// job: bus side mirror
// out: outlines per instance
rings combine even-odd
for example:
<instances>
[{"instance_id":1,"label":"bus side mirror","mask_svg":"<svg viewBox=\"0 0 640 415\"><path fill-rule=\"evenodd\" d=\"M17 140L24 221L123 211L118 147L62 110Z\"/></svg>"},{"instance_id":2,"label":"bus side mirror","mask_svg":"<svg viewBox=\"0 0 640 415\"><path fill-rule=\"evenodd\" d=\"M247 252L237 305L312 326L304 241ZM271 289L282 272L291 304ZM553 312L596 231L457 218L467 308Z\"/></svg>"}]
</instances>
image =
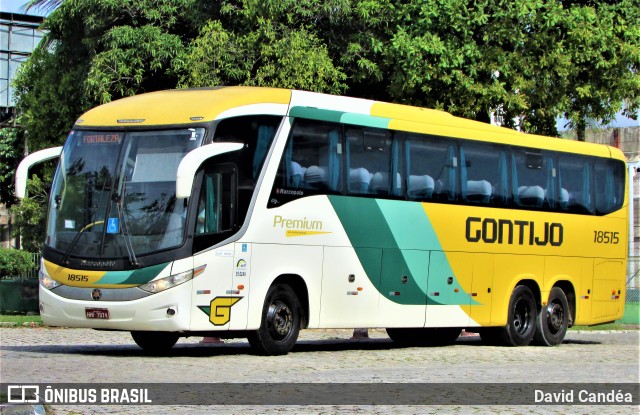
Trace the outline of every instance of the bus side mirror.
<instances>
[{"instance_id":1,"label":"bus side mirror","mask_svg":"<svg viewBox=\"0 0 640 415\"><path fill-rule=\"evenodd\" d=\"M59 157L63 147L59 147L49 148L32 153L23 159L20 163L16 171L15 178L15 192L17 198L22 199L26 196L26 190L29 168L34 165L43 161Z\"/></svg>"},{"instance_id":2,"label":"bus side mirror","mask_svg":"<svg viewBox=\"0 0 640 415\"><path fill-rule=\"evenodd\" d=\"M190 198L196 172L205 161L212 157L222 154L239 150L244 147L244 143L238 143L226 142L222 143L218 142L199 147L187 153L178 166L176 177L176 197L179 199Z\"/></svg>"}]
</instances>

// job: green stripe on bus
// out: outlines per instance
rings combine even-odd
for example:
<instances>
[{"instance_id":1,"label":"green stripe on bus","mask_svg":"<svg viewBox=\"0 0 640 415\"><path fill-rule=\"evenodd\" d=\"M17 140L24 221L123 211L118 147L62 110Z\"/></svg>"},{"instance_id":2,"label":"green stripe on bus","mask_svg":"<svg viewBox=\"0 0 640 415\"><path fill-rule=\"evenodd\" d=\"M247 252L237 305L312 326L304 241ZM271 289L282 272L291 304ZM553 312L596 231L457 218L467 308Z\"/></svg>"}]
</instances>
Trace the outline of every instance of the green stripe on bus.
<instances>
[{"instance_id":1,"label":"green stripe on bus","mask_svg":"<svg viewBox=\"0 0 640 415\"><path fill-rule=\"evenodd\" d=\"M347 124L364 126L384 129L388 128L389 123L390 119L386 118L376 117L368 115L359 114L351 113L344 113L340 120L343 123Z\"/></svg>"},{"instance_id":2,"label":"green stripe on bus","mask_svg":"<svg viewBox=\"0 0 640 415\"><path fill-rule=\"evenodd\" d=\"M332 110L326 110L309 107L296 106L290 109L289 114L291 117L298 118L312 119L316 120L332 122L339 123L342 116L344 112Z\"/></svg>"},{"instance_id":3,"label":"green stripe on bus","mask_svg":"<svg viewBox=\"0 0 640 415\"><path fill-rule=\"evenodd\" d=\"M396 303L410 305L459 305L478 304L463 290L454 274L428 218L420 203L335 196L328 196L367 275L372 283L384 297ZM435 274L429 280L429 270ZM453 281L450 285L447 279L453 276ZM454 294L456 290L467 295Z\"/></svg>"},{"instance_id":4,"label":"green stripe on bus","mask_svg":"<svg viewBox=\"0 0 640 415\"><path fill-rule=\"evenodd\" d=\"M425 304L426 298L424 274L418 282L404 256L401 252L385 217L376 199L329 196L331 202L370 281L383 296L396 303L403 304ZM397 284L402 284L402 295L398 296L393 294L398 291ZM400 278L406 274L407 278L406 283L402 283ZM397 282L393 277L397 275Z\"/></svg>"},{"instance_id":5,"label":"green stripe on bus","mask_svg":"<svg viewBox=\"0 0 640 415\"><path fill-rule=\"evenodd\" d=\"M126 285L133 284L137 285L144 284L154 279L169 263L168 262L135 270L125 271L107 271L104 276L97 281L96 284L121 284Z\"/></svg>"},{"instance_id":6,"label":"green stripe on bus","mask_svg":"<svg viewBox=\"0 0 640 415\"><path fill-rule=\"evenodd\" d=\"M311 107L306 107L299 106L291 108L289 114L291 117L317 120L330 122L364 126L368 127L383 128L387 129L391 119L378 117L368 115L344 112L340 111L320 109Z\"/></svg>"}]
</instances>

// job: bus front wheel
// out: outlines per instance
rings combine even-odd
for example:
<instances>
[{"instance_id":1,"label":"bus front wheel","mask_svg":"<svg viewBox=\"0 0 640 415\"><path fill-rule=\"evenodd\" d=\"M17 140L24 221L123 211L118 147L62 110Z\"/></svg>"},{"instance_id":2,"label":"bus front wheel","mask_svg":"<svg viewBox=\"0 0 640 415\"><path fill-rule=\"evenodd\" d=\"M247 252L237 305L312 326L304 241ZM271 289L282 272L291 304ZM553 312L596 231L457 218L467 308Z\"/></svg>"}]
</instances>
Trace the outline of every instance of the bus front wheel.
<instances>
[{"instance_id":1,"label":"bus front wheel","mask_svg":"<svg viewBox=\"0 0 640 415\"><path fill-rule=\"evenodd\" d=\"M140 331L132 331L131 333L132 337L136 344L146 351L151 352L163 352L169 350L175 345L179 338L178 333L166 332Z\"/></svg>"},{"instance_id":2,"label":"bus front wheel","mask_svg":"<svg viewBox=\"0 0 640 415\"><path fill-rule=\"evenodd\" d=\"M560 287L553 287L550 292L547 305L542 307L536 321L536 331L534 337L534 343L546 346L553 346L561 344L567 332L569 319L570 318L568 301L564 292Z\"/></svg>"},{"instance_id":3,"label":"bus front wheel","mask_svg":"<svg viewBox=\"0 0 640 415\"><path fill-rule=\"evenodd\" d=\"M290 286L285 284L274 284L268 291L263 308L260 328L248 335L248 340L250 344L258 353L266 355L283 355L288 353L296 343L300 327L300 307L296 294Z\"/></svg>"}]
</instances>

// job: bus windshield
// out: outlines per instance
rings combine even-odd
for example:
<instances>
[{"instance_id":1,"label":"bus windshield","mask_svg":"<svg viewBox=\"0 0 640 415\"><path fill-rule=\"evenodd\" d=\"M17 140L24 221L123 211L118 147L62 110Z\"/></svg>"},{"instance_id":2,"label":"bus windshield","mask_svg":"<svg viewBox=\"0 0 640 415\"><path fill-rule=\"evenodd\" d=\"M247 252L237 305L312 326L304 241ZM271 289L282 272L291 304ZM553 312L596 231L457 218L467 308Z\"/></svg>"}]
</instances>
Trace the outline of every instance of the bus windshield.
<instances>
[{"instance_id":1,"label":"bus windshield","mask_svg":"<svg viewBox=\"0 0 640 415\"><path fill-rule=\"evenodd\" d=\"M183 128L183 129L149 131L90 131L76 130L71 132L61 155L60 165L52 186L50 213L45 244L65 254L87 258L128 258L134 262L136 255L143 255L181 245L184 238L184 226L187 210L186 201L175 199L176 171L181 160L188 152L202 144L204 128Z\"/></svg>"}]
</instances>

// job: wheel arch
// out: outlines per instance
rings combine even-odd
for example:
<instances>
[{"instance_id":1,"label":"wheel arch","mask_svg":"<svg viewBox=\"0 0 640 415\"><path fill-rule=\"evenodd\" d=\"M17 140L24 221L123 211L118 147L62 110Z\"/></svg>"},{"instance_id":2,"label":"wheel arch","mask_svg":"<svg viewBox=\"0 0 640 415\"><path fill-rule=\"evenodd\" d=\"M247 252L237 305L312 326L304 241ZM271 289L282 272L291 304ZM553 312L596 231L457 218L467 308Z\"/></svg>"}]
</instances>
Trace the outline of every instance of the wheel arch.
<instances>
[{"instance_id":1,"label":"wheel arch","mask_svg":"<svg viewBox=\"0 0 640 415\"><path fill-rule=\"evenodd\" d=\"M285 284L291 287L296 295L301 309L300 324L300 328L303 329L307 328L309 323L310 310L309 303L309 295L307 285L303 278L299 275L295 274L283 274L274 279L271 285L280 284Z\"/></svg>"},{"instance_id":2,"label":"wheel arch","mask_svg":"<svg viewBox=\"0 0 640 415\"><path fill-rule=\"evenodd\" d=\"M528 287L531 291L534 296L537 305L540 306L542 303L541 291L538 282L532 279L522 279L516 283L512 290L519 285L523 285Z\"/></svg>"}]
</instances>

